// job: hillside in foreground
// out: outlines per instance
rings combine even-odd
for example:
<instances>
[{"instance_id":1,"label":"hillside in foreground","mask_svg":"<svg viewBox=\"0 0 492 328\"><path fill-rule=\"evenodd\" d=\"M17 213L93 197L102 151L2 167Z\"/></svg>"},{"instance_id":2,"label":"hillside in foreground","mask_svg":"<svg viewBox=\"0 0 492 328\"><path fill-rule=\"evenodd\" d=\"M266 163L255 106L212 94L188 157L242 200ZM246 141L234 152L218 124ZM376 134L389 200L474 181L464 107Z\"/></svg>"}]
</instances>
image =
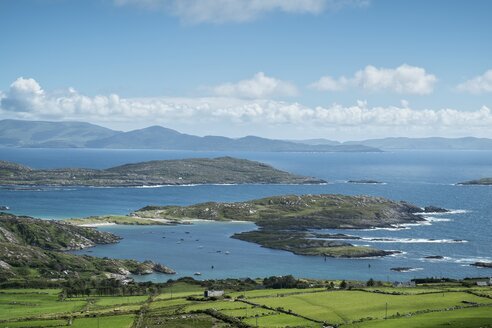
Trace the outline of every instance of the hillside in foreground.
<instances>
[{"instance_id":1,"label":"hillside in foreground","mask_svg":"<svg viewBox=\"0 0 492 328\"><path fill-rule=\"evenodd\" d=\"M0 185L39 185L62 186L111 186L115 187L124 186L210 184L318 184L326 182L320 179L296 175L275 168L269 165L259 162L229 157L220 157L218 158L196 158L177 160L160 160L128 164L101 170L78 168L56 169L34 169L18 164L4 161L0 161Z\"/></svg>"},{"instance_id":2,"label":"hillside in foreground","mask_svg":"<svg viewBox=\"0 0 492 328\"><path fill-rule=\"evenodd\" d=\"M475 280L423 282L402 287L393 287L390 283L370 280L366 282L330 280L306 280L285 276L253 280L249 279L239 280L230 279L221 281L196 281L186 278L160 285L144 285L115 286L101 290L83 282L78 288L74 286L56 289L4 289L0 295L0 328L15 327L21 328L36 327L61 327L84 328L89 327L134 328L230 328L234 327L245 328L259 327L266 328L310 327L371 328L399 327L414 328L432 328L436 327L465 328L491 327L492 286L478 287ZM212 289L224 291L224 296L204 298L204 291Z\"/></svg>"}]
</instances>

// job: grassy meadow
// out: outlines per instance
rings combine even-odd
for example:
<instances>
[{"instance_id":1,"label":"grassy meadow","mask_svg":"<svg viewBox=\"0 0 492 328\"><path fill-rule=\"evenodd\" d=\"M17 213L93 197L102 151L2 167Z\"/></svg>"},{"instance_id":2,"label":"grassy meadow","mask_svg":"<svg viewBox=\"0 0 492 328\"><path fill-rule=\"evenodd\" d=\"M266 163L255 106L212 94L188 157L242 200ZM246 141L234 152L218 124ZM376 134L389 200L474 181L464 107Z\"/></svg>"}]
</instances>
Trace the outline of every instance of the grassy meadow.
<instances>
[{"instance_id":1,"label":"grassy meadow","mask_svg":"<svg viewBox=\"0 0 492 328\"><path fill-rule=\"evenodd\" d=\"M224 327L318 327L329 326L353 328L404 327L492 327L492 287L469 287L440 284L420 285L414 288L372 287L347 290L316 288L263 289L239 292L226 290L226 297L214 300L203 298L203 287L185 282L174 282L155 295L74 297L61 300L59 296L61 289L0 289L0 328L57 327L108 327L113 328L164 327L168 328L189 327Z\"/></svg>"}]
</instances>

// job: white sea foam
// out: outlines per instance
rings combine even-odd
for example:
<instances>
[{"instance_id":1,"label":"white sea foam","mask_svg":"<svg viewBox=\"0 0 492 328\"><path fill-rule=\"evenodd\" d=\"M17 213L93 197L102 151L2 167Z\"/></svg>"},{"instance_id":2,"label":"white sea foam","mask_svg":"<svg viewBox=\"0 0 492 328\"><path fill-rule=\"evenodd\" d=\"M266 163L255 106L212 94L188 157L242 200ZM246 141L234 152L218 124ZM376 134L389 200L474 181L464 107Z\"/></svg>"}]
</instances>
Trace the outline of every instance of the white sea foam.
<instances>
[{"instance_id":1,"label":"white sea foam","mask_svg":"<svg viewBox=\"0 0 492 328\"><path fill-rule=\"evenodd\" d=\"M415 213L413 214L420 215L424 215L422 216L431 215L448 215L459 214L468 213L469 211L470 210L458 209L452 209L445 212L421 212Z\"/></svg>"},{"instance_id":2,"label":"white sea foam","mask_svg":"<svg viewBox=\"0 0 492 328\"><path fill-rule=\"evenodd\" d=\"M172 184L163 184L159 185L151 185L133 186L128 188L132 188L141 189L154 188L173 187L190 187L199 186L199 184L182 184L178 185ZM123 188L125 188L124 186Z\"/></svg>"},{"instance_id":3,"label":"white sea foam","mask_svg":"<svg viewBox=\"0 0 492 328\"><path fill-rule=\"evenodd\" d=\"M451 219L447 218L428 217L424 218L429 222L447 222L452 221Z\"/></svg>"},{"instance_id":4,"label":"white sea foam","mask_svg":"<svg viewBox=\"0 0 492 328\"><path fill-rule=\"evenodd\" d=\"M414 238L403 238L383 237L362 237L360 240L367 242L378 243L464 243L469 242L465 240L451 239L436 239Z\"/></svg>"},{"instance_id":5,"label":"white sea foam","mask_svg":"<svg viewBox=\"0 0 492 328\"><path fill-rule=\"evenodd\" d=\"M425 270L422 268L411 268L411 269L400 271L403 272L412 272Z\"/></svg>"},{"instance_id":6,"label":"white sea foam","mask_svg":"<svg viewBox=\"0 0 492 328\"><path fill-rule=\"evenodd\" d=\"M470 258L451 258L450 261L455 263L459 263L468 264L468 265L472 263L479 262L488 262L492 261L492 258L488 257L472 257Z\"/></svg>"},{"instance_id":7,"label":"white sea foam","mask_svg":"<svg viewBox=\"0 0 492 328\"><path fill-rule=\"evenodd\" d=\"M407 230L411 228L407 227L397 226L394 226L390 227L379 227L364 229L360 229L360 231L372 231L377 230L392 231Z\"/></svg>"},{"instance_id":8,"label":"white sea foam","mask_svg":"<svg viewBox=\"0 0 492 328\"><path fill-rule=\"evenodd\" d=\"M388 251L392 251L396 253L394 253L389 255L389 256L394 257L405 257L406 253L407 255L408 253L403 251L397 250L386 250Z\"/></svg>"},{"instance_id":9,"label":"white sea foam","mask_svg":"<svg viewBox=\"0 0 492 328\"><path fill-rule=\"evenodd\" d=\"M406 228L418 226L429 226L433 224L429 221L421 221L419 222L414 223L410 223L398 224L394 226L397 228Z\"/></svg>"},{"instance_id":10,"label":"white sea foam","mask_svg":"<svg viewBox=\"0 0 492 328\"><path fill-rule=\"evenodd\" d=\"M85 227L96 227L107 226L111 226L116 225L116 223L110 222L100 222L102 223L98 223L82 224L78 226Z\"/></svg>"},{"instance_id":11,"label":"white sea foam","mask_svg":"<svg viewBox=\"0 0 492 328\"><path fill-rule=\"evenodd\" d=\"M443 258L421 258L421 261L430 262L439 262L448 261L448 262L452 260L452 258L444 256Z\"/></svg>"}]
</instances>

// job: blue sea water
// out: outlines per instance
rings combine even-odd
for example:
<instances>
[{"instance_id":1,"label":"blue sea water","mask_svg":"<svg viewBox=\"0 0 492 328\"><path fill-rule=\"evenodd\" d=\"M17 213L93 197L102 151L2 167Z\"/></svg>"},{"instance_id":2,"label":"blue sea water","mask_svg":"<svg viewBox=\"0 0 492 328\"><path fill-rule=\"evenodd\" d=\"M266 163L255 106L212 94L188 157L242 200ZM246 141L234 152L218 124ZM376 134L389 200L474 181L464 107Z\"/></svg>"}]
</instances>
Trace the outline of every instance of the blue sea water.
<instances>
[{"instance_id":1,"label":"blue sea water","mask_svg":"<svg viewBox=\"0 0 492 328\"><path fill-rule=\"evenodd\" d=\"M203 279L233 277L262 277L272 275L293 274L300 277L323 278L402 280L418 277L441 276L453 277L492 276L492 270L473 267L470 263L481 260L492 261L491 225L492 207L492 186L456 186L458 182L492 175L492 151L404 151L377 153L278 153L256 152L202 152L139 150L41 149L0 149L0 159L18 162L36 168L73 167L105 168L126 163L158 159L174 159L194 157L214 157L227 155L261 161L291 172L327 179L327 185L228 185L168 186L156 188L88 188L74 187L25 190L0 189L0 205L10 205L13 213L52 219L107 214L124 214L149 204L168 205L185 205L208 201L239 201L280 194L334 193L356 195L363 194L387 197L394 200L405 200L420 206L433 205L457 210L454 214L432 215L427 225L413 226L401 230L335 231L363 237L354 244L373 246L384 249L402 251L400 255L369 259L338 259L298 256L287 252L263 248L257 245L229 238L235 232L246 231L256 228L252 223L227 223L199 222L192 225L156 227L112 226L98 228L124 237L120 244L99 246L79 252L93 255L158 261L175 269L179 276L189 276L198 271ZM385 184L349 184L346 180L375 179ZM138 278L145 280L167 280L170 276L156 274ZM411 267L416 270L402 273L391 271L392 267ZM425 260L430 255L444 255L444 260Z\"/></svg>"}]
</instances>

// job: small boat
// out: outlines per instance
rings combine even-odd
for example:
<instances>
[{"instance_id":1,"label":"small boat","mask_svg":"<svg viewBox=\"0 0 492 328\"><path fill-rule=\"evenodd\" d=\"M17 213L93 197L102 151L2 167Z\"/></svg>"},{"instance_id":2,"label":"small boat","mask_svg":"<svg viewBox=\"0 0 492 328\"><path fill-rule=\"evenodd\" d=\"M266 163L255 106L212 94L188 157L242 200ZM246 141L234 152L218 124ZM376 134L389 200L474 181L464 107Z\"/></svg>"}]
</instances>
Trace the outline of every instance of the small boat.
<instances>
[{"instance_id":1,"label":"small boat","mask_svg":"<svg viewBox=\"0 0 492 328\"><path fill-rule=\"evenodd\" d=\"M231 253L229 251L225 251L225 254L228 255Z\"/></svg>"},{"instance_id":2,"label":"small boat","mask_svg":"<svg viewBox=\"0 0 492 328\"><path fill-rule=\"evenodd\" d=\"M195 271L194 275L198 276L202 274L200 272L196 272Z\"/></svg>"},{"instance_id":3,"label":"small boat","mask_svg":"<svg viewBox=\"0 0 492 328\"><path fill-rule=\"evenodd\" d=\"M0 210L10 210L10 207L6 206L0 206Z\"/></svg>"}]
</instances>

